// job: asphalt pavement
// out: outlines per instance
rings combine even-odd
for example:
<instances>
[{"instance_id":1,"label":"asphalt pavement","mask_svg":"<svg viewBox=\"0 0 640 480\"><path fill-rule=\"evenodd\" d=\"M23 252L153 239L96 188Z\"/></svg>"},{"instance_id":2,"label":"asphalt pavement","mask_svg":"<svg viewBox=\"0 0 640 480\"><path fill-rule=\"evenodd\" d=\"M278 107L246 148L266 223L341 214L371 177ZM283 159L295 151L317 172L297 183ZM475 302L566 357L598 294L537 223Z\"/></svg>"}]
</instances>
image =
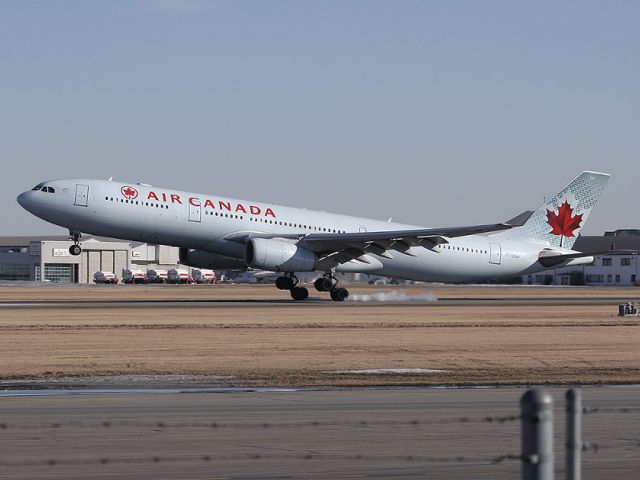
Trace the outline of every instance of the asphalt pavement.
<instances>
[{"instance_id":1,"label":"asphalt pavement","mask_svg":"<svg viewBox=\"0 0 640 480\"><path fill-rule=\"evenodd\" d=\"M195 479L214 478L469 478L508 479L519 478L520 429L518 402L525 388L484 388L462 389L428 388L397 388L391 389L309 390L252 390L214 389L210 391L172 390L122 390L109 393L87 390L82 393L49 391L47 396L13 391L10 396L0 396L0 478L25 479L55 478ZM592 447L584 453L583 479L637 479L640 464L640 386L609 386L582 388L585 406L592 412L584 416L584 438ZM555 401L555 444L557 476L562 479L564 451L563 388L552 388Z\"/></svg>"}]
</instances>

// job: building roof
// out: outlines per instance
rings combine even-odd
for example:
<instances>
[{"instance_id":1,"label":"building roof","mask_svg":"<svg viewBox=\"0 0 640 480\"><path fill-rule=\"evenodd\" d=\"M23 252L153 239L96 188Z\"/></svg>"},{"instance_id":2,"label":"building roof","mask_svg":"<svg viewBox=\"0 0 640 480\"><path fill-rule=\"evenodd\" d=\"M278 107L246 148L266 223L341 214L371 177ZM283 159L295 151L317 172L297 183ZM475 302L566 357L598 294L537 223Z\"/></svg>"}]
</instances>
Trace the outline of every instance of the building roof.
<instances>
[{"instance_id":1,"label":"building roof","mask_svg":"<svg viewBox=\"0 0 640 480\"><path fill-rule=\"evenodd\" d=\"M71 242L69 235L41 235L39 236L0 236L0 247L28 247L30 242L35 241L66 241ZM88 235L82 237L82 241L93 240L107 242L130 242L126 240L119 240L112 238Z\"/></svg>"},{"instance_id":2,"label":"building roof","mask_svg":"<svg viewBox=\"0 0 640 480\"><path fill-rule=\"evenodd\" d=\"M632 235L618 235L616 236L579 236L572 249L583 252L609 250L640 250L640 236Z\"/></svg>"}]
</instances>

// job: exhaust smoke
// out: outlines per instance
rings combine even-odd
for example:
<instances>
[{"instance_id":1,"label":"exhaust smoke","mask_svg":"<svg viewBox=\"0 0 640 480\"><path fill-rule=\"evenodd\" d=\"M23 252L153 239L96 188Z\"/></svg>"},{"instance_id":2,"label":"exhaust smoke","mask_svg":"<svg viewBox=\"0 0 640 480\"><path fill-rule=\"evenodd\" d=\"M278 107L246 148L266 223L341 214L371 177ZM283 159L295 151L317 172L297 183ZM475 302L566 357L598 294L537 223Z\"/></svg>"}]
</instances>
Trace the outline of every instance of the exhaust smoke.
<instances>
[{"instance_id":1,"label":"exhaust smoke","mask_svg":"<svg viewBox=\"0 0 640 480\"><path fill-rule=\"evenodd\" d=\"M413 301L420 302L433 302L437 301L437 297L433 294L429 293L427 294L409 295L403 292L394 290L389 292L382 292L371 294L352 294L349 296L349 300L359 302L409 302Z\"/></svg>"}]
</instances>

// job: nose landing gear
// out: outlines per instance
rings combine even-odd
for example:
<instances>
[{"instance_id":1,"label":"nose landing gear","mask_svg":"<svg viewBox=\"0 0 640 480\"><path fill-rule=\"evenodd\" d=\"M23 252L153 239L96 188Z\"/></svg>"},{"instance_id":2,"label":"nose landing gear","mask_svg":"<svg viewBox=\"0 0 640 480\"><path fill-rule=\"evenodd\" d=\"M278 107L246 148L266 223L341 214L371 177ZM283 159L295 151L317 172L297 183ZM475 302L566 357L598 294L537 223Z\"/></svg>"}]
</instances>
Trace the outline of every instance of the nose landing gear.
<instances>
[{"instance_id":1,"label":"nose landing gear","mask_svg":"<svg viewBox=\"0 0 640 480\"><path fill-rule=\"evenodd\" d=\"M276 287L281 290L289 290L292 298L295 300L304 300L308 298L309 293L307 288L298 286L299 281L295 274L291 273L286 273L285 275L277 278L276 281Z\"/></svg>"},{"instance_id":2,"label":"nose landing gear","mask_svg":"<svg viewBox=\"0 0 640 480\"><path fill-rule=\"evenodd\" d=\"M72 238L74 242L74 244L69 247L69 253L73 256L77 256L81 254L82 250L82 249L79 244L79 240L81 236L80 232L74 230L70 230L70 235Z\"/></svg>"}]
</instances>

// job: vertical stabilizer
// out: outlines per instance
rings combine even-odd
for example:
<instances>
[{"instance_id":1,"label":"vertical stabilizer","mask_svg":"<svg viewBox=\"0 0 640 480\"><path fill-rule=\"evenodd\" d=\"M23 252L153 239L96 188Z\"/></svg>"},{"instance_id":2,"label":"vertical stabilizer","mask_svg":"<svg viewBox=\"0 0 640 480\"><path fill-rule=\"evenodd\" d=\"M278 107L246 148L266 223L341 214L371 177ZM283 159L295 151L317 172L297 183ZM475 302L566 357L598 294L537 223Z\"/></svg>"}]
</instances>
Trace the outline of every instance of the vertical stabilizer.
<instances>
[{"instance_id":1,"label":"vertical stabilizer","mask_svg":"<svg viewBox=\"0 0 640 480\"><path fill-rule=\"evenodd\" d=\"M585 224L591 211L595 205L609 178L609 174L584 171L573 180L558 193L537 209L523 225L496 235L508 238L526 240L548 246L571 249L578 235Z\"/></svg>"}]
</instances>

